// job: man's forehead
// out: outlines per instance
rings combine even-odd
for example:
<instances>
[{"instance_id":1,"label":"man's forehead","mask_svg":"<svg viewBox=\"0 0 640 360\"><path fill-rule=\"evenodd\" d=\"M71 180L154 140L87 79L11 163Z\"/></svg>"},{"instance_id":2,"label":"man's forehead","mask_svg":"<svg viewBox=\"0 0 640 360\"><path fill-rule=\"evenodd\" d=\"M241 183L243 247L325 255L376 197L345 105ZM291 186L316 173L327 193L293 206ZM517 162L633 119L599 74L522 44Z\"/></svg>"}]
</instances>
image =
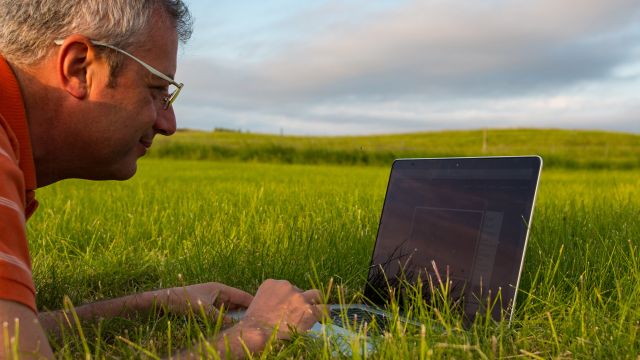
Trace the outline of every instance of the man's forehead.
<instances>
[{"instance_id":1,"label":"man's forehead","mask_svg":"<svg viewBox=\"0 0 640 360\"><path fill-rule=\"evenodd\" d=\"M143 34L137 46L139 52L149 57L149 64L170 78L174 79L177 64L178 36L175 22L165 11L158 7L156 7L148 24L147 29Z\"/></svg>"},{"instance_id":2,"label":"man's forehead","mask_svg":"<svg viewBox=\"0 0 640 360\"><path fill-rule=\"evenodd\" d=\"M168 38L160 39L156 36L153 36L141 46L140 46L138 50L145 60L153 67L168 77L174 79L177 63L177 38L173 39L176 43L171 45L172 39Z\"/></svg>"}]
</instances>

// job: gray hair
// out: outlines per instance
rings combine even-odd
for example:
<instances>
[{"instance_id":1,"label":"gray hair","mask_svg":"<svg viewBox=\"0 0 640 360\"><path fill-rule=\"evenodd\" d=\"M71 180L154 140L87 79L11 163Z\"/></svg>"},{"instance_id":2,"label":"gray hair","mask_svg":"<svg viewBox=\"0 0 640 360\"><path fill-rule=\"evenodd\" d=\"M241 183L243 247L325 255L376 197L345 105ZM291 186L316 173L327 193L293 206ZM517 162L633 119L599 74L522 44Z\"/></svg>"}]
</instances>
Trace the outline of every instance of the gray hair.
<instances>
[{"instance_id":1,"label":"gray hair","mask_svg":"<svg viewBox=\"0 0 640 360\"><path fill-rule=\"evenodd\" d=\"M182 0L12 0L0 0L0 53L10 62L17 65L31 65L39 62L53 49L53 40L64 38L72 34L82 34L94 40L98 40L125 49L137 44L144 33L156 6L160 6L174 23L180 42L186 43L193 31L193 22L190 12ZM113 76L117 67L119 56L112 54L108 57Z\"/></svg>"}]
</instances>

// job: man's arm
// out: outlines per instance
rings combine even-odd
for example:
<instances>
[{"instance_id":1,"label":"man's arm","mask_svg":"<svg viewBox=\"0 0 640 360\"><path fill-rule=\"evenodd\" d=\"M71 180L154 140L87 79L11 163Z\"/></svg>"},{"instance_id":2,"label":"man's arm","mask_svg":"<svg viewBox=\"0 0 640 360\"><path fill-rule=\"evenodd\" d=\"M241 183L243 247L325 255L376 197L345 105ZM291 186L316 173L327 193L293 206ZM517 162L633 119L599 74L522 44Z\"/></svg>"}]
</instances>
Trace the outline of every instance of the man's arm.
<instances>
[{"instance_id":1,"label":"man's arm","mask_svg":"<svg viewBox=\"0 0 640 360\"><path fill-rule=\"evenodd\" d=\"M248 307L253 299L252 295L244 291L214 282L150 291L73 307L75 312L81 320L89 320L101 318L127 317L146 312L154 308L161 308L176 314L185 314L191 311L197 314L204 310L206 314L215 314L222 305L229 310ZM70 325L66 318L71 319L69 311L58 310L58 311L43 312L39 313L39 320L45 330L54 334L58 334L61 327L66 327Z\"/></svg>"},{"instance_id":2,"label":"man's arm","mask_svg":"<svg viewBox=\"0 0 640 360\"><path fill-rule=\"evenodd\" d=\"M199 284L181 288L159 290L77 307L75 312L84 319L99 317L122 316L147 309L155 303L164 303L171 311L188 311L195 301L198 311L201 305L206 309L219 305L216 300L229 304L228 308L249 306L244 318L237 324L221 333L217 338L211 340L211 344L220 355L225 356L227 343L233 358L244 358L245 348L252 354L263 350L268 340L273 336L277 339L288 339L294 329L301 332L308 330L320 317L321 313L316 304L321 303L321 294L318 290L301 291L285 280L267 280L259 288L255 298L243 291L215 283ZM26 306L10 301L0 300L0 324L7 324L3 329L3 338L0 342L0 358L13 352L14 347L23 358L53 358L53 354L38 317ZM59 329L60 324L66 325L65 313L59 312L41 313L40 318L47 328ZM197 349L180 354L185 358L199 358ZM16 338L16 328L18 332L18 344L12 343L11 338ZM4 333L7 333L8 345L5 345ZM211 292L214 288L222 291ZM18 328L14 325L18 318ZM278 333L273 333L277 327Z\"/></svg>"},{"instance_id":3,"label":"man's arm","mask_svg":"<svg viewBox=\"0 0 640 360\"><path fill-rule=\"evenodd\" d=\"M35 313L28 307L19 303L5 300L0 300L0 324L2 327L0 339L0 358L14 358L8 354L17 354L20 359L28 359L53 358L53 353L51 349L46 336L41 326Z\"/></svg>"}]
</instances>

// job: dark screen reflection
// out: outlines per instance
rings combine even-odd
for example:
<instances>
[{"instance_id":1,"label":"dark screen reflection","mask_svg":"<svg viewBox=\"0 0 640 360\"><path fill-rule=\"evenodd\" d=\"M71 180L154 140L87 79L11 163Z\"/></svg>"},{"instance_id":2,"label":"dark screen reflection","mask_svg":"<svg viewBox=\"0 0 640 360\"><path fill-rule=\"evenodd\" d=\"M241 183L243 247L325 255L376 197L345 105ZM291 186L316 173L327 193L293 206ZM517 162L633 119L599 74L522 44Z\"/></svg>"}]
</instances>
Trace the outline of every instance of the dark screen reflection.
<instances>
[{"instance_id":1,"label":"dark screen reflection","mask_svg":"<svg viewBox=\"0 0 640 360\"><path fill-rule=\"evenodd\" d=\"M498 321L504 312L509 313L518 280L535 193L541 163L539 157L519 157L515 158L485 158L400 160L395 162L391 173L365 295L373 303L382 304L389 300L389 287L398 288L401 278L414 284L419 277L422 282L429 278L436 284L439 280L451 281L449 299L463 309L467 318L472 319L476 313L483 312L499 292L501 298L492 309L492 316ZM428 285L423 287L423 297L428 301L431 296Z\"/></svg>"}]
</instances>

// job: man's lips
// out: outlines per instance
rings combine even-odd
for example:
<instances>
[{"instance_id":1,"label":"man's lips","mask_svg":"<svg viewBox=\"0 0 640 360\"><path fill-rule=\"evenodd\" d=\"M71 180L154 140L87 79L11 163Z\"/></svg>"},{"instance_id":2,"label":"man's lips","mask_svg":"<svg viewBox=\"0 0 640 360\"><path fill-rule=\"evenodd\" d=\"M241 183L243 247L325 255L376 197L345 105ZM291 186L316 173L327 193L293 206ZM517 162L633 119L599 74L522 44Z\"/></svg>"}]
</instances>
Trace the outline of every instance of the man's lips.
<instances>
[{"instance_id":1,"label":"man's lips","mask_svg":"<svg viewBox=\"0 0 640 360\"><path fill-rule=\"evenodd\" d=\"M152 143L152 141L150 140L140 139L139 143L140 142L146 149L149 149L151 147Z\"/></svg>"}]
</instances>

